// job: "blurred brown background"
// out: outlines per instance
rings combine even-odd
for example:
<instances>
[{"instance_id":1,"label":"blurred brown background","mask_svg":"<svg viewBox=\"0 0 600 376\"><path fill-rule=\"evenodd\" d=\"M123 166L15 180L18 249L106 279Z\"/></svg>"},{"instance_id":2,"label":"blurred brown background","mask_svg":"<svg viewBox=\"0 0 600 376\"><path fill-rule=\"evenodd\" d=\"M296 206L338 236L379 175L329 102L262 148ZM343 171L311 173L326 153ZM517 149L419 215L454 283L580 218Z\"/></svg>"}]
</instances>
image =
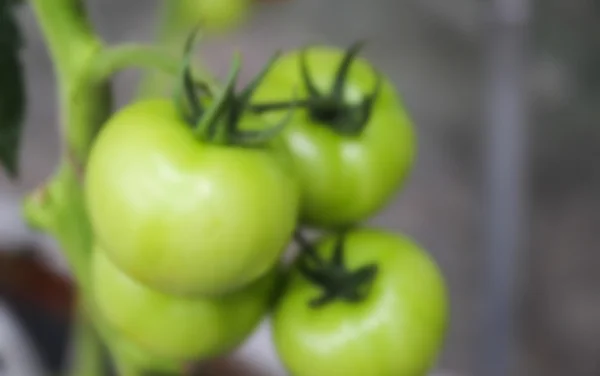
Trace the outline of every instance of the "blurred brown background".
<instances>
[{"instance_id":1,"label":"blurred brown background","mask_svg":"<svg viewBox=\"0 0 600 376\"><path fill-rule=\"evenodd\" d=\"M304 43L317 41L344 46L362 36L371 41L364 53L395 81L416 123L419 140L419 156L412 178L391 207L374 219L372 223L411 234L429 249L441 266L449 284L452 303L452 325L439 368L455 375L478 375L474 369L479 355L480 325L484 302L482 231L483 179L486 168L482 146L484 81L483 58L487 45L484 30L488 2L475 0L291 0L258 6L250 21L233 33L207 39L201 51L216 73L223 74L233 50L239 47L245 56L245 73L249 75L257 71L275 48L292 48ZM525 246L519 252L516 354L520 363L515 375L540 376L600 376L600 202L600 56L600 2L581 0L536 0L533 5L526 76L530 121L522 136L527 138ZM31 13L26 9L21 14L26 30L28 47L24 54L30 101L22 164L23 180L14 186L0 176L0 243L10 246L30 240L18 216L18 197L50 175L59 155L56 97L51 64ZM157 0L91 0L94 21L108 41L151 41ZM259 374L282 374L273 354L265 327L237 354L259 365ZM118 101L123 104L132 93L138 74L128 71L117 78ZM43 242L47 254L57 254L52 243Z\"/></svg>"}]
</instances>

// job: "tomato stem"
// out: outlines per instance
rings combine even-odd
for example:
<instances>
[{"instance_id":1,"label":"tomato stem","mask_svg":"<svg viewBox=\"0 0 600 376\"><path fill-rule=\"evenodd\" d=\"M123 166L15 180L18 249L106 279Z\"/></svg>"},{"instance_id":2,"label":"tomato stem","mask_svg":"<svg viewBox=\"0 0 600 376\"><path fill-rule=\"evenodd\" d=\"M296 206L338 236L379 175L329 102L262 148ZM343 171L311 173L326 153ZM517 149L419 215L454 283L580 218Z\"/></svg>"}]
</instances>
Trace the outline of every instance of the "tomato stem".
<instances>
[{"instance_id":1,"label":"tomato stem","mask_svg":"<svg viewBox=\"0 0 600 376\"><path fill-rule=\"evenodd\" d=\"M326 125L338 133L353 136L360 135L370 118L375 100L380 92L383 80L381 74L374 69L375 83L372 92L364 97L359 103L348 103L344 96L351 64L355 61L359 52L364 47L365 41L357 41L348 48L339 66L330 92L325 94L321 93L316 86L309 72L307 60L307 53L308 47L303 49L300 53L300 72L304 86L308 93L309 97L304 103L309 115L315 122ZM257 107L264 112L271 110L268 106Z\"/></svg>"},{"instance_id":2,"label":"tomato stem","mask_svg":"<svg viewBox=\"0 0 600 376\"><path fill-rule=\"evenodd\" d=\"M84 302L79 302L80 306L76 314L74 325L74 348L77 352L78 356L74 359L74 363L69 371L68 376L99 376L105 374L105 365L103 362L103 357L98 355L102 354L102 348L98 334L94 327L94 323L86 309Z\"/></svg>"},{"instance_id":3,"label":"tomato stem","mask_svg":"<svg viewBox=\"0 0 600 376\"><path fill-rule=\"evenodd\" d=\"M125 44L107 48L100 54L96 60L92 62L92 66L90 75L98 82L103 82L112 77L115 73L131 67L139 67L153 69L163 72L169 75L178 75L180 64L179 60L171 54L167 54L161 49L154 46L141 45L133 44Z\"/></svg>"},{"instance_id":4,"label":"tomato stem","mask_svg":"<svg viewBox=\"0 0 600 376\"><path fill-rule=\"evenodd\" d=\"M337 300L349 302L357 302L361 301L367 297L369 288L377 275L378 267L376 264L368 264L353 270L348 269L344 260L346 231L341 230L338 234L334 246L332 257L329 261L324 261L316 251L312 245L302 237L298 231L295 234L296 241L301 245L303 252L300 256L298 264L298 268L300 272L307 280L321 288L321 294L308 302L311 307L318 308ZM311 265L307 258L311 258L317 265Z\"/></svg>"},{"instance_id":5,"label":"tomato stem","mask_svg":"<svg viewBox=\"0 0 600 376\"><path fill-rule=\"evenodd\" d=\"M175 101L183 119L192 127L196 135L205 142L241 146L259 146L267 142L280 133L287 124L293 114L292 110L296 105L296 101L291 101L286 104L290 111L280 122L269 128L257 130L240 130L240 122L245 111L252 111L250 100L254 92L267 74L270 68L280 55L279 51L275 53L261 71L238 95L234 92L241 65L241 58L237 53L234 57L231 70L224 86L217 97L213 98L212 92L207 84L194 82L191 72L191 55L193 39L196 31L193 31L187 41L184 51L184 57L181 74L180 86L176 94ZM202 91L210 97L208 109L204 107L206 100L199 95Z\"/></svg>"},{"instance_id":6,"label":"tomato stem","mask_svg":"<svg viewBox=\"0 0 600 376\"><path fill-rule=\"evenodd\" d=\"M300 247L303 253L305 254L318 264L324 264L324 262L316 251L311 243L305 238L300 229L296 229L294 233L294 240Z\"/></svg>"},{"instance_id":7,"label":"tomato stem","mask_svg":"<svg viewBox=\"0 0 600 376\"><path fill-rule=\"evenodd\" d=\"M191 61L192 61L194 42L197 38L198 30L196 27L187 37L183 51L183 59L181 64L179 85L175 92L174 101L182 117L192 126L198 123L199 119L204 113L204 109L203 104L199 101L198 91L203 91L212 96L212 91L208 90L209 86L206 82L200 83L194 80Z\"/></svg>"},{"instance_id":8,"label":"tomato stem","mask_svg":"<svg viewBox=\"0 0 600 376\"><path fill-rule=\"evenodd\" d=\"M227 111L231 111L235 97L234 90L241 66L241 57L237 54L234 58L230 72L224 88L211 105L207 112L200 115L195 130L199 136L210 142L216 142L220 141L225 144L229 142L230 131L231 124L221 134L217 134L219 130L218 126L224 123L222 120Z\"/></svg>"}]
</instances>

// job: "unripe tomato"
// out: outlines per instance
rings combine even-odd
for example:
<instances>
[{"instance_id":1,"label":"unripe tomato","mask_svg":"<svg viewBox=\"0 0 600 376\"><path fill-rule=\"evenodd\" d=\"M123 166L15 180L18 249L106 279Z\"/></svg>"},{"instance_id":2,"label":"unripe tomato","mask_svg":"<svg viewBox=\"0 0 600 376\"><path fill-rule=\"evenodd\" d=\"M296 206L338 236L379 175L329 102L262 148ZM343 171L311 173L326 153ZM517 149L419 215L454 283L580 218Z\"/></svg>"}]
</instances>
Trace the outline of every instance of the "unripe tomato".
<instances>
[{"instance_id":1,"label":"unripe tomato","mask_svg":"<svg viewBox=\"0 0 600 376\"><path fill-rule=\"evenodd\" d=\"M355 57L348 69L339 103L323 103L324 110L314 112L305 107L298 108L283 135L286 143L294 158L294 162L301 181L302 202L301 207L302 222L317 227L337 227L361 222L370 217L387 205L404 182L411 170L416 152L416 139L413 129L413 125L395 88L386 77L381 76L380 88L368 111L361 107L361 102L366 100L377 88L377 74L370 63L363 58ZM302 51L291 51L280 58L273 66L253 97L255 104L310 98L310 92L302 74ZM319 93L326 94L331 92L345 54L343 50L325 46L317 46L306 49L306 70ZM352 120L363 113L369 112L362 133L348 134L336 130L336 126L345 126L344 119ZM279 111L269 111L263 115L274 121L284 115Z\"/></svg>"},{"instance_id":2,"label":"unripe tomato","mask_svg":"<svg viewBox=\"0 0 600 376\"><path fill-rule=\"evenodd\" d=\"M233 291L260 277L274 266L290 238L296 224L298 207L298 189L295 175L286 163L282 148L266 146L254 148L207 143L197 139L187 123L181 120L173 103L167 100L160 99L135 102L115 114L102 129L92 149L87 167L86 186L86 202L95 236L113 262L133 277L159 290L176 294L193 294L216 295ZM242 122L245 128L262 127L262 119L249 114Z\"/></svg>"},{"instance_id":3,"label":"unripe tomato","mask_svg":"<svg viewBox=\"0 0 600 376\"><path fill-rule=\"evenodd\" d=\"M300 258L293 267L285 288L277 305L274 310L272 322L276 348L284 364L293 376L343 375L348 376L424 376L430 370L440 351L446 334L448 317L447 293L443 277L433 260L422 248L406 237L380 230L363 228L350 231L344 239L344 267L353 272L366 266L375 265L378 270L368 285L358 285L358 299L334 299L320 306L310 304L323 293L322 287L310 280L299 269ZM316 253L324 259L331 259L337 238L327 234L315 245ZM343 283L334 283L333 287L346 296L354 297ZM318 280L326 281L335 274L331 274Z\"/></svg>"},{"instance_id":4,"label":"unripe tomato","mask_svg":"<svg viewBox=\"0 0 600 376\"><path fill-rule=\"evenodd\" d=\"M168 359L187 360L200 360L227 352L243 342L253 331L262 319L271 300L274 289L275 272L271 271L257 281L235 292L215 298L190 298L165 294L145 286L124 273L109 260L101 249L96 248L93 255L92 268L92 282L95 304L100 315L126 339L149 352Z\"/></svg>"}]
</instances>

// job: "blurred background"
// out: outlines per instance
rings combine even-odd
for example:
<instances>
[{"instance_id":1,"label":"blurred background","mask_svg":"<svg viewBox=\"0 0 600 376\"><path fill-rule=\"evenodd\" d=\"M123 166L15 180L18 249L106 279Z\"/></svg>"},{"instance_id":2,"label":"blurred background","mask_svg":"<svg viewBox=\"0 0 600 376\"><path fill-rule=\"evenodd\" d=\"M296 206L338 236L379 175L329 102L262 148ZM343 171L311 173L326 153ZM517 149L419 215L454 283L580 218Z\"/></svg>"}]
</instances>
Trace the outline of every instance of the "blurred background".
<instances>
[{"instance_id":1,"label":"blurred background","mask_svg":"<svg viewBox=\"0 0 600 376\"><path fill-rule=\"evenodd\" d=\"M599 376L600 368L600 194L600 2L591 0L536 0L526 10L513 0L511 9L491 11L493 2L476 0L289 0L257 4L251 17L236 30L206 38L200 52L217 75L224 75L234 49L243 51L246 76L254 74L276 48L294 48L311 41L344 46L361 37L369 39L364 55L394 80L414 120L419 139L419 157L409 182L390 207L372 220L373 224L412 235L429 250L441 267L449 286L452 311L450 334L437 368L442 376L490 376L503 366L505 357L514 357L516 368L495 375L560 376ZM60 144L55 83L47 51L30 10L20 10L28 45L22 58L26 66L29 107L21 161L22 179L12 184L0 173L0 302L0 352L0 376L37 376L35 368L56 371L65 359L71 296L67 270L54 241L28 231L20 217L20 198L50 176L58 160ZM89 0L95 24L108 41L153 41L158 0ZM284 375L273 351L266 323L233 357L214 363L214 375ZM140 75L127 71L116 78L117 102L126 104ZM21 373L5 373L10 362L22 362ZM494 24L498 14L506 16L507 24ZM497 326L489 322L498 313ZM244 363L240 372L235 369L239 362ZM509 313L515 321L502 319Z\"/></svg>"}]
</instances>

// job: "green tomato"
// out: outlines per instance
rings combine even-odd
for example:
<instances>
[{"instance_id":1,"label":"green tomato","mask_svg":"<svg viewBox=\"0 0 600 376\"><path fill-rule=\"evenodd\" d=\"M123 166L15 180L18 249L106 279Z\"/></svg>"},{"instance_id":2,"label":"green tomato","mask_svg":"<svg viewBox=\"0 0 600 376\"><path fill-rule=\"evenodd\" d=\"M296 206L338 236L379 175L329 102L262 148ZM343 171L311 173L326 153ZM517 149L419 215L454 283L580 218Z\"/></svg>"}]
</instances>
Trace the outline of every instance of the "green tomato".
<instances>
[{"instance_id":1,"label":"green tomato","mask_svg":"<svg viewBox=\"0 0 600 376\"><path fill-rule=\"evenodd\" d=\"M354 301L337 299L318 307L312 306L308 303L321 294L321 288L308 280L295 264L291 269L286 286L274 311L272 319L274 340L280 357L290 373L296 376L342 375L347 376L424 376L433 365L443 344L447 327L448 313L447 293L444 280L433 259L416 244L406 237L380 230L363 228L352 230L345 238L345 264L350 271L369 264L377 264L378 270L369 286L363 288L362 298ZM336 237L329 235L322 238L315 246L316 252L326 258L330 258Z\"/></svg>"},{"instance_id":2,"label":"green tomato","mask_svg":"<svg viewBox=\"0 0 600 376\"><path fill-rule=\"evenodd\" d=\"M221 31L233 28L243 22L248 14L252 4L252 0L179 0L179 20L192 26L196 26L199 23L204 30L221 32Z\"/></svg>"},{"instance_id":3,"label":"green tomato","mask_svg":"<svg viewBox=\"0 0 600 376\"><path fill-rule=\"evenodd\" d=\"M191 294L218 295L237 289L258 278L273 267L287 244L296 225L298 212L298 188L295 176L285 161L285 148L268 145L260 148L238 147L204 142L196 139L190 127L179 117L174 104L167 100L158 99L133 103L115 114L102 129L91 151L86 178L86 201L92 226L98 241L117 265L133 277L161 291L184 295ZM263 127L261 118L249 115L242 122L244 128Z\"/></svg>"},{"instance_id":4,"label":"green tomato","mask_svg":"<svg viewBox=\"0 0 600 376\"><path fill-rule=\"evenodd\" d=\"M412 166L416 148L413 127L399 96L390 82L383 75L381 90L375 100L369 117L361 134L353 136L339 133L330 127L330 121L303 108L297 109L284 133L285 143L292 153L301 183L302 194L301 215L305 224L321 227L334 227L364 221L388 204L407 176ZM279 58L253 97L254 104L289 100L307 97L308 91L301 73L301 51L293 51ZM344 52L335 48L318 46L307 49L306 56L308 72L320 93L328 93L335 79ZM365 59L357 58L351 64L343 90L344 104L356 104L372 93L376 80L372 66ZM279 110L265 113L266 118L279 118L283 115Z\"/></svg>"},{"instance_id":5,"label":"green tomato","mask_svg":"<svg viewBox=\"0 0 600 376\"><path fill-rule=\"evenodd\" d=\"M231 350L243 342L253 331L263 318L271 301L274 290L275 274L272 270L258 280L238 291L215 298L187 297L168 295L152 289L131 278L110 261L103 250L95 248L92 263L92 286L96 308L100 315L126 339L160 357L182 360L200 360L220 355Z\"/></svg>"}]
</instances>

